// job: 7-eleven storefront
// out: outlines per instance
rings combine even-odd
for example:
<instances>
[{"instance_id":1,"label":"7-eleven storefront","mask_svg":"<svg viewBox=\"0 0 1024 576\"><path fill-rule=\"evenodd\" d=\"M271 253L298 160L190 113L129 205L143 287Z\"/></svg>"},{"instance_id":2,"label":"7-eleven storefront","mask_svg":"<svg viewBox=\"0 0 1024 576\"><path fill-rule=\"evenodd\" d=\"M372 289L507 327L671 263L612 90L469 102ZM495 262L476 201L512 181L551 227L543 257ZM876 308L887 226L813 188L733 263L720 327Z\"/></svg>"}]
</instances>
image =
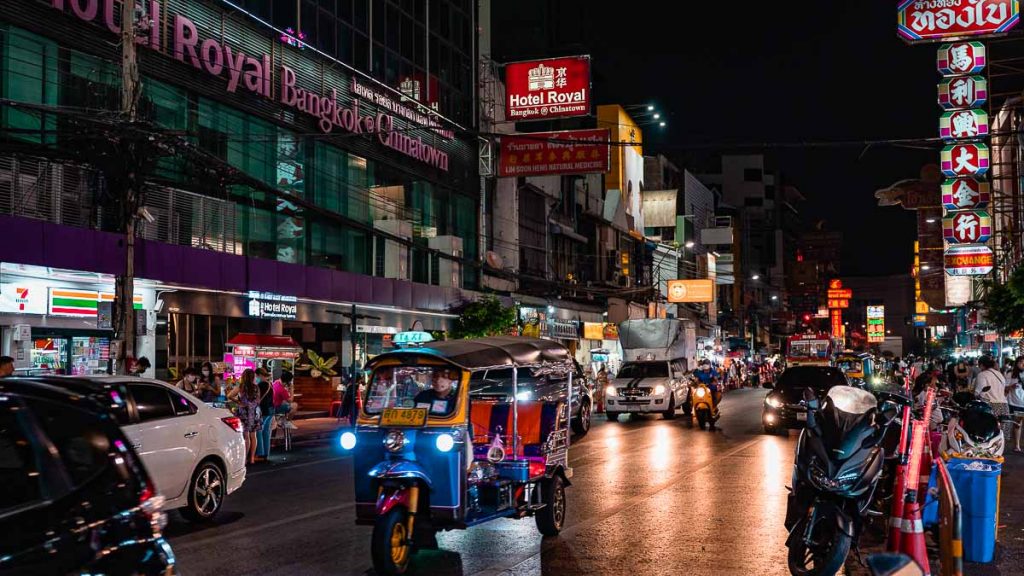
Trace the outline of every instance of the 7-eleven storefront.
<instances>
[{"instance_id":1,"label":"7-eleven storefront","mask_svg":"<svg viewBox=\"0 0 1024 576\"><path fill-rule=\"evenodd\" d=\"M111 276L3 263L0 267L0 352L14 358L16 371L20 374L95 374L108 372L112 355L110 347L113 334L112 311L114 296L113 280ZM144 285L136 289L134 305L137 311L152 310L155 297L154 290ZM149 315L141 312L139 319L141 355L153 356L154 345L143 323Z\"/></svg>"}]
</instances>

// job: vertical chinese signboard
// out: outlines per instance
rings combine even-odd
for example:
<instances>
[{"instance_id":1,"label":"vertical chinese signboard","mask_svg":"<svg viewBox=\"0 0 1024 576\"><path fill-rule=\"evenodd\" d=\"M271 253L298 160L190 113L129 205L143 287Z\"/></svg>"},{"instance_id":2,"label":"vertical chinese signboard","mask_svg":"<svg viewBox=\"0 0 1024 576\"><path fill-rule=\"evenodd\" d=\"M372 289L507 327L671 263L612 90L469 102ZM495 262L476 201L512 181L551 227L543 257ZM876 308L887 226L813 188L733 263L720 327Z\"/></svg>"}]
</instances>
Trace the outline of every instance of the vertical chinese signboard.
<instances>
[{"instance_id":1,"label":"vertical chinese signboard","mask_svg":"<svg viewBox=\"0 0 1024 576\"><path fill-rule=\"evenodd\" d=\"M845 338L845 327L842 316L842 310L849 307L849 300L853 298L852 290L844 288L841 279L833 279L829 281L827 297L830 318L833 338Z\"/></svg>"},{"instance_id":2,"label":"vertical chinese signboard","mask_svg":"<svg viewBox=\"0 0 1024 576\"><path fill-rule=\"evenodd\" d=\"M884 343L885 339L885 306L867 306L867 335L869 343Z\"/></svg>"}]
</instances>

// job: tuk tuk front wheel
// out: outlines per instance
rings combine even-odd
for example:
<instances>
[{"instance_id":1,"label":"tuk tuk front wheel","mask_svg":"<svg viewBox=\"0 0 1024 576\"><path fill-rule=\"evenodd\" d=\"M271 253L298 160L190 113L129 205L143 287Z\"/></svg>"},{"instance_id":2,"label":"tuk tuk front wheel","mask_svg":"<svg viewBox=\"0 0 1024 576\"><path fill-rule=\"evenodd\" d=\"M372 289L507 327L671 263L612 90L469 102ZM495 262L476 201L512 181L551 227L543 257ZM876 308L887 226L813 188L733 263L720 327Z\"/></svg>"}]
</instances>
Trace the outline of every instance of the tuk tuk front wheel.
<instances>
[{"instance_id":1,"label":"tuk tuk front wheel","mask_svg":"<svg viewBox=\"0 0 1024 576\"><path fill-rule=\"evenodd\" d=\"M564 483L560 476L556 475L551 478L543 481L540 486L544 507L537 511L535 518L538 529L544 536L553 537L559 534L564 524L566 509L566 501Z\"/></svg>"},{"instance_id":2,"label":"tuk tuk front wheel","mask_svg":"<svg viewBox=\"0 0 1024 576\"><path fill-rule=\"evenodd\" d=\"M405 574L408 569L412 552L411 539L408 533L408 511L401 507L396 507L377 519L374 525L371 543L371 554L374 567L377 574L389 576Z\"/></svg>"}]
</instances>

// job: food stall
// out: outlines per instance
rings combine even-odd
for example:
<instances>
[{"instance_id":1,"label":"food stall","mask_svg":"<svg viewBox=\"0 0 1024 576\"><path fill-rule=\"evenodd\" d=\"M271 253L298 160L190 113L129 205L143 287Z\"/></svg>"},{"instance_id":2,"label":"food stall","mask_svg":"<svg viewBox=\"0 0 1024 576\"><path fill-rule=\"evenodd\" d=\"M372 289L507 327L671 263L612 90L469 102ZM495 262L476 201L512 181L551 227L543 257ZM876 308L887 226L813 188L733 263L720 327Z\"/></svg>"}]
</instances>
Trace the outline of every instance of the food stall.
<instances>
[{"instance_id":1,"label":"food stall","mask_svg":"<svg viewBox=\"0 0 1024 576\"><path fill-rule=\"evenodd\" d=\"M224 361L227 367L224 380L232 379L237 381L245 369L255 369L261 365L274 373L275 362L293 364L302 352L302 347L289 336L253 334L243 333L237 335L226 343L227 350L224 356Z\"/></svg>"}]
</instances>

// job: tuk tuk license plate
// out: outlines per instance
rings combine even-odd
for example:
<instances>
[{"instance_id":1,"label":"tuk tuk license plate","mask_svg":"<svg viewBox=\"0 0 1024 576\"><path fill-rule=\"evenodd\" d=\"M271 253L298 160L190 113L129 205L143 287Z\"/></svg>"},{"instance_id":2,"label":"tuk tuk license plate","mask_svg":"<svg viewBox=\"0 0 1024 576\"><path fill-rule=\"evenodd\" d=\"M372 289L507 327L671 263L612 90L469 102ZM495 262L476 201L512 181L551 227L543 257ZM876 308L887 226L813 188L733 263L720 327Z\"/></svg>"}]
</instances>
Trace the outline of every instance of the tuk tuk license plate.
<instances>
[{"instance_id":1,"label":"tuk tuk license plate","mask_svg":"<svg viewBox=\"0 0 1024 576\"><path fill-rule=\"evenodd\" d=\"M380 426L403 426L416 427L425 425L427 417L427 408L385 408L381 415Z\"/></svg>"}]
</instances>

